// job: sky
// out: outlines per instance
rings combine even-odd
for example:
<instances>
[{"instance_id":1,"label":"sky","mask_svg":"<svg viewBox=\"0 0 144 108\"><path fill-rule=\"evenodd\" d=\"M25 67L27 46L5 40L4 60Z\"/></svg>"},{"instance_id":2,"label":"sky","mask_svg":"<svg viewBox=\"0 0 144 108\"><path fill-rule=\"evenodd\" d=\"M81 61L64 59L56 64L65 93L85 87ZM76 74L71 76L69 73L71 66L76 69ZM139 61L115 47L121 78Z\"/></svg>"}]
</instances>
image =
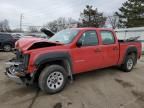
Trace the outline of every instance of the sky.
<instances>
[{"instance_id":1,"label":"sky","mask_svg":"<svg viewBox=\"0 0 144 108\"><path fill-rule=\"evenodd\" d=\"M98 11L102 12L106 15L112 15L112 13L118 10L126 0L0 0L0 21L4 19L8 19L11 27L14 28L18 28L20 24L20 15L23 14L23 27L30 25L38 26L42 26L44 24L48 22L56 19L60 17L67 17L65 18L71 17L76 20L78 20L80 15L80 12L84 9L86 5L94 5L92 6L98 8Z\"/></svg>"}]
</instances>

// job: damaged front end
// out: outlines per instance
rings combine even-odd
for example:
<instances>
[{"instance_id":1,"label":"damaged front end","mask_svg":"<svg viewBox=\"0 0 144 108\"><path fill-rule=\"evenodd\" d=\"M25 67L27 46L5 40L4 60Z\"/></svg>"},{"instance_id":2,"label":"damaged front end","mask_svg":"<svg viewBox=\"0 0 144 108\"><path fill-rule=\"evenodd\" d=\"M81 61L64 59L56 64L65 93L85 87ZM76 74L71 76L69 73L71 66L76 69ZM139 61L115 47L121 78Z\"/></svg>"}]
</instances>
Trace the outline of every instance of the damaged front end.
<instances>
[{"instance_id":1,"label":"damaged front end","mask_svg":"<svg viewBox=\"0 0 144 108\"><path fill-rule=\"evenodd\" d=\"M16 57L12 59L7 62L6 63L6 67L7 65L5 75L11 80L12 80L18 83L19 84L27 83L30 79L30 77L27 73L26 70L28 65L29 59L29 55L23 55L21 52L17 51L16 52Z\"/></svg>"},{"instance_id":2,"label":"damaged front end","mask_svg":"<svg viewBox=\"0 0 144 108\"><path fill-rule=\"evenodd\" d=\"M64 45L59 43L55 43L44 41L40 41L32 43L28 45L23 44L22 46L22 41L18 41L16 45L16 49L20 49L18 50L16 50L15 53L16 57L12 59L7 62L6 63L7 67L6 65L6 71L5 73L7 77L8 75L8 78L15 81L20 84L24 83L25 84L33 84L35 76L34 74L36 70L35 67L30 66L29 65L30 56L30 52L29 54L23 53L30 50L34 50L36 51L37 49L51 47L62 45ZM28 69L28 65L29 67ZM24 40L23 41L24 43Z\"/></svg>"}]
</instances>

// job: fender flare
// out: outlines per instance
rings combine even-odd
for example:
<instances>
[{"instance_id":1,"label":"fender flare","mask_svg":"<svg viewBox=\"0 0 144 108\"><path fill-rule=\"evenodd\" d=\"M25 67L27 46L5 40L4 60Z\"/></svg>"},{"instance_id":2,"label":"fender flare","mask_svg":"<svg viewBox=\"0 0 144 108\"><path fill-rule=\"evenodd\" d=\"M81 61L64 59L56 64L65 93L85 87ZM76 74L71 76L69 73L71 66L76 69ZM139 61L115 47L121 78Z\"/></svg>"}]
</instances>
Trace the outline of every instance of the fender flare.
<instances>
[{"instance_id":1,"label":"fender flare","mask_svg":"<svg viewBox=\"0 0 144 108\"><path fill-rule=\"evenodd\" d=\"M39 56L38 57L35 61L34 65L38 68L42 65L46 63L58 60L60 60L64 61L68 70L68 74L71 78L72 80L73 78L73 70L71 57L69 53L67 52L52 52L48 53L42 54Z\"/></svg>"},{"instance_id":2,"label":"fender flare","mask_svg":"<svg viewBox=\"0 0 144 108\"><path fill-rule=\"evenodd\" d=\"M130 46L132 47L128 47L125 53L124 58L122 64L124 63L126 58L130 52L135 52L136 53L136 57L138 52L138 51L136 47L134 46Z\"/></svg>"}]
</instances>

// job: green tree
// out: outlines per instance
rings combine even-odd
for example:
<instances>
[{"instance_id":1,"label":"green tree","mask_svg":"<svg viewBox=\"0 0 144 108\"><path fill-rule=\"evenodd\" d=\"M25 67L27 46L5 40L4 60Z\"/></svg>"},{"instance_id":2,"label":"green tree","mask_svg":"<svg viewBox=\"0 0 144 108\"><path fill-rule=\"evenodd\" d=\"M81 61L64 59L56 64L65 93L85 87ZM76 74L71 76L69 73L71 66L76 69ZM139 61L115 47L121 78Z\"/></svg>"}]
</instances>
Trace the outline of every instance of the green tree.
<instances>
[{"instance_id":1,"label":"green tree","mask_svg":"<svg viewBox=\"0 0 144 108\"><path fill-rule=\"evenodd\" d=\"M103 13L99 12L98 12L97 8L93 9L93 6L91 6L87 5L85 9L84 9L82 13L80 13L80 21L82 23L79 23L80 28L81 27L103 27L105 25L106 17L103 16Z\"/></svg>"},{"instance_id":2,"label":"green tree","mask_svg":"<svg viewBox=\"0 0 144 108\"><path fill-rule=\"evenodd\" d=\"M130 0L126 1L125 3L123 3L121 8L119 8L119 12L116 12L116 14L119 18L120 25L118 26L123 27L139 27L144 26L144 0Z\"/></svg>"}]
</instances>

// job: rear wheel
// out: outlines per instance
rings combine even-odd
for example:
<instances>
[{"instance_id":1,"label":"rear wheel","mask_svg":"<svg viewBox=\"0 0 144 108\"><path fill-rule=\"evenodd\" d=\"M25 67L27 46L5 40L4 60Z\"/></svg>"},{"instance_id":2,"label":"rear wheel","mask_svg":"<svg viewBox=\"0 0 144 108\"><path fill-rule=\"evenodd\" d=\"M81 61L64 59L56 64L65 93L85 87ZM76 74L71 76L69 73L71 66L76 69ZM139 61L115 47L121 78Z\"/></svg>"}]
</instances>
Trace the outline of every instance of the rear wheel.
<instances>
[{"instance_id":1,"label":"rear wheel","mask_svg":"<svg viewBox=\"0 0 144 108\"><path fill-rule=\"evenodd\" d=\"M52 94L59 92L63 90L67 82L67 74L65 70L62 66L56 65L50 65L52 66L48 66L45 68L44 69L41 73L39 77L39 86L41 89L43 91L47 93Z\"/></svg>"},{"instance_id":2,"label":"rear wheel","mask_svg":"<svg viewBox=\"0 0 144 108\"><path fill-rule=\"evenodd\" d=\"M12 49L11 45L7 44L3 46L3 50L7 52L11 51Z\"/></svg>"},{"instance_id":3,"label":"rear wheel","mask_svg":"<svg viewBox=\"0 0 144 108\"><path fill-rule=\"evenodd\" d=\"M121 69L125 72L130 72L133 68L135 64L136 60L135 56L136 57L137 56L132 55L128 55L125 60L124 64L121 65Z\"/></svg>"}]
</instances>

